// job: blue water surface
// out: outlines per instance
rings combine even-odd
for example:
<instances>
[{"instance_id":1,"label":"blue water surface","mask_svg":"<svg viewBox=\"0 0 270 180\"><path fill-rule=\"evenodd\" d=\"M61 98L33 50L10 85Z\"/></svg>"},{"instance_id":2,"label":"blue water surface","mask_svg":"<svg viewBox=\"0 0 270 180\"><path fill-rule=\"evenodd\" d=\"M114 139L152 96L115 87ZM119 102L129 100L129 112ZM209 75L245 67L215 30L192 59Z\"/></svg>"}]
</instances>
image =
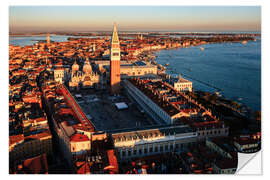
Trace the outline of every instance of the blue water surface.
<instances>
[{"instance_id":1,"label":"blue water surface","mask_svg":"<svg viewBox=\"0 0 270 180\"><path fill-rule=\"evenodd\" d=\"M208 86L198 81L201 81L214 86L222 90L222 94L226 97L234 100L238 100L248 106L253 110L261 110L261 43L260 39L256 41L249 41L247 44L237 43L210 44L185 48L181 48L169 50L163 50L158 52L156 62L164 65L168 63L170 64L166 72L174 76L180 73L186 78L192 81L195 90L201 90L213 92L217 91L217 89ZM202 51L200 47L205 48Z\"/></svg>"}]
</instances>

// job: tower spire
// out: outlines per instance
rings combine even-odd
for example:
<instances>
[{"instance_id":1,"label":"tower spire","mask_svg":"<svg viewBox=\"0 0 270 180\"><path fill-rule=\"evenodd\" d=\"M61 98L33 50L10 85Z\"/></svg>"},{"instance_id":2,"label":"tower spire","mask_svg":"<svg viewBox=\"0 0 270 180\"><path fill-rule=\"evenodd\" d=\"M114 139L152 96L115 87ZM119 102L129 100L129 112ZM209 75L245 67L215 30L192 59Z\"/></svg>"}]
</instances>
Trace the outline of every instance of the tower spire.
<instances>
[{"instance_id":1,"label":"tower spire","mask_svg":"<svg viewBox=\"0 0 270 180\"><path fill-rule=\"evenodd\" d=\"M89 57L87 55L85 62L85 63L89 64Z\"/></svg>"},{"instance_id":2,"label":"tower spire","mask_svg":"<svg viewBox=\"0 0 270 180\"><path fill-rule=\"evenodd\" d=\"M179 73L179 77L178 81L180 82L182 78L181 77L181 73Z\"/></svg>"},{"instance_id":3,"label":"tower spire","mask_svg":"<svg viewBox=\"0 0 270 180\"><path fill-rule=\"evenodd\" d=\"M51 45L50 44L50 33L47 33L47 46Z\"/></svg>"},{"instance_id":4,"label":"tower spire","mask_svg":"<svg viewBox=\"0 0 270 180\"><path fill-rule=\"evenodd\" d=\"M113 32L112 39L111 43L114 44L119 44L119 40L116 26L116 23L114 23L113 28Z\"/></svg>"}]
</instances>

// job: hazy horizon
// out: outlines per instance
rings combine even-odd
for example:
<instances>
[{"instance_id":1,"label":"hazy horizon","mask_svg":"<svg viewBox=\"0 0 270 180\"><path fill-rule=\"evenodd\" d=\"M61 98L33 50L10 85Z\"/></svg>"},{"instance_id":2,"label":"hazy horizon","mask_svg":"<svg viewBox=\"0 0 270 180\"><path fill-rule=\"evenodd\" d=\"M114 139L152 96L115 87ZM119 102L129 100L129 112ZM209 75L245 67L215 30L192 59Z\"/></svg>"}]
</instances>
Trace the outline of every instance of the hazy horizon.
<instances>
[{"instance_id":1,"label":"hazy horizon","mask_svg":"<svg viewBox=\"0 0 270 180\"><path fill-rule=\"evenodd\" d=\"M144 32L148 31L189 32L229 32L233 31L237 32L241 31L250 32L261 32L261 7L257 6L9 6L9 30L11 33L42 32L84 32L107 31L111 31L112 29L113 22L117 22L118 31L140 31Z\"/></svg>"}]
</instances>

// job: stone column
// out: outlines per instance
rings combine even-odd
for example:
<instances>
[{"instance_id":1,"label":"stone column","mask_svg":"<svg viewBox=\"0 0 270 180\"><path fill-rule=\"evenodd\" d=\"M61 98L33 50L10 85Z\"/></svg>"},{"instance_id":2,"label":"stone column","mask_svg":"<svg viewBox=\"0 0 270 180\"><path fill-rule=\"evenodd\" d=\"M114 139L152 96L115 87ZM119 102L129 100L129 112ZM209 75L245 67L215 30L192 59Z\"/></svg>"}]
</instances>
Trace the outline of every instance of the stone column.
<instances>
[{"instance_id":1,"label":"stone column","mask_svg":"<svg viewBox=\"0 0 270 180\"><path fill-rule=\"evenodd\" d=\"M120 159L122 159L122 149L120 148L117 150L119 151Z\"/></svg>"},{"instance_id":2,"label":"stone column","mask_svg":"<svg viewBox=\"0 0 270 180\"><path fill-rule=\"evenodd\" d=\"M131 156L134 156L134 148L131 148Z\"/></svg>"}]
</instances>

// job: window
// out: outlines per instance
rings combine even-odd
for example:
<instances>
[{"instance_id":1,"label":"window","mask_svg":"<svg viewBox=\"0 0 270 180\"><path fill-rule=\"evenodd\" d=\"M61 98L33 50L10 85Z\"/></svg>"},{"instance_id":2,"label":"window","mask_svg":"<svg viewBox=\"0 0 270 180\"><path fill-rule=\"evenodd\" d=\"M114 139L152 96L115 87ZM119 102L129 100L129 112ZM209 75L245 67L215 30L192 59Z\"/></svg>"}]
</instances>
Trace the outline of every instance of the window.
<instances>
[{"instance_id":1,"label":"window","mask_svg":"<svg viewBox=\"0 0 270 180\"><path fill-rule=\"evenodd\" d=\"M128 156L131 156L131 150L128 150Z\"/></svg>"},{"instance_id":2,"label":"window","mask_svg":"<svg viewBox=\"0 0 270 180\"><path fill-rule=\"evenodd\" d=\"M119 53L113 53L113 56L119 56Z\"/></svg>"},{"instance_id":3,"label":"window","mask_svg":"<svg viewBox=\"0 0 270 180\"><path fill-rule=\"evenodd\" d=\"M145 154L147 154L147 148L145 148L144 151Z\"/></svg>"},{"instance_id":4,"label":"window","mask_svg":"<svg viewBox=\"0 0 270 180\"><path fill-rule=\"evenodd\" d=\"M122 156L125 157L126 153L125 151L122 151Z\"/></svg>"},{"instance_id":5,"label":"window","mask_svg":"<svg viewBox=\"0 0 270 180\"><path fill-rule=\"evenodd\" d=\"M155 152L158 152L158 147L156 145L155 150Z\"/></svg>"},{"instance_id":6,"label":"window","mask_svg":"<svg viewBox=\"0 0 270 180\"><path fill-rule=\"evenodd\" d=\"M137 150L135 149L134 148L133 154L136 155L137 154Z\"/></svg>"},{"instance_id":7,"label":"window","mask_svg":"<svg viewBox=\"0 0 270 180\"><path fill-rule=\"evenodd\" d=\"M163 146L160 146L160 150L162 153L163 149Z\"/></svg>"},{"instance_id":8,"label":"window","mask_svg":"<svg viewBox=\"0 0 270 180\"><path fill-rule=\"evenodd\" d=\"M142 154L142 149L139 149L139 154Z\"/></svg>"},{"instance_id":9,"label":"window","mask_svg":"<svg viewBox=\"0 0 270 180\"><path fill-rule=\"evenodd\" d=\"M149 152L152 153L153 151L153 147L150 147Z\"/></svg>"},{"instance_id":10,"label":"window","mask_svg":"<svg viewBox=\"0 0 270 180\"><path fill-rule=\"evenodd\" d=\"M169 150L168 149L168 145L166 143L165 147L165 151Z\"/></svg>"}]
</instances>

